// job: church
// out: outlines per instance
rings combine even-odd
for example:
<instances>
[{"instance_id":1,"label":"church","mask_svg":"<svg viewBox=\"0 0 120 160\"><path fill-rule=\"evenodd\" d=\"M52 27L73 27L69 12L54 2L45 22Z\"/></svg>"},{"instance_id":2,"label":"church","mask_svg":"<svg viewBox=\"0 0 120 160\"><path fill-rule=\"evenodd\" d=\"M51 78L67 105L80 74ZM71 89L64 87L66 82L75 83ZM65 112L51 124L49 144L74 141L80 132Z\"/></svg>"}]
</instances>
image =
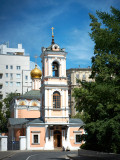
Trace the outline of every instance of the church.
<instances>
[{"instance_id":1,"label":"church","mask_svg":"<svg viewBox=\"0 0 120 160\"><path fill-rule=\"evenodd\" d=\"M32 84L32 90L28 92L21 96L16 97L12 102L10 110L11 110L11 118L9 118L8 127L9 131L8 136L8 140L14 142L19 142L20 146L19 150L53 150L57 148L62 148L72 150L76 150L85 142L81 140L81 135L85 133L83 128L84 124L81 119L76 119L70 118L70 109L68 105L68 86L66 72L66 58L67 54L64 49L60 48L60 46L54 42L53 27L52 30L52 41L50 46L46 48L42 47L42 52L40 56L42 64L42 71L37 68L37 64L31 72Z\"/></svg>"}]
</instances>

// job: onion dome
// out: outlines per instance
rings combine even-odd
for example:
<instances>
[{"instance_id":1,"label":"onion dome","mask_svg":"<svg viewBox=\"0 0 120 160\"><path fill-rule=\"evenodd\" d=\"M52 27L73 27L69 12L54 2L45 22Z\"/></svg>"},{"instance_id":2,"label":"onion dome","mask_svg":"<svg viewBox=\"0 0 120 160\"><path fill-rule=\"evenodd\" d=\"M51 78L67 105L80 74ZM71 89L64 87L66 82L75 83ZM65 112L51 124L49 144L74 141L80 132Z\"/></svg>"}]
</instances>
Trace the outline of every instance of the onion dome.
<instances>
[{"instance_id":1,"label":"onion dome","mask_svg":"<svg viewBox=\"0 0 120 160\"><path fill-rule=\"evenodd\" d=\"M31 73L31 78L34 79L32 78L36 78L40 79L42 75L42 74L41 70L37 68L37 65L35 65L35 68L31 71L30 75Z\"/></svg>"}]
</instances>

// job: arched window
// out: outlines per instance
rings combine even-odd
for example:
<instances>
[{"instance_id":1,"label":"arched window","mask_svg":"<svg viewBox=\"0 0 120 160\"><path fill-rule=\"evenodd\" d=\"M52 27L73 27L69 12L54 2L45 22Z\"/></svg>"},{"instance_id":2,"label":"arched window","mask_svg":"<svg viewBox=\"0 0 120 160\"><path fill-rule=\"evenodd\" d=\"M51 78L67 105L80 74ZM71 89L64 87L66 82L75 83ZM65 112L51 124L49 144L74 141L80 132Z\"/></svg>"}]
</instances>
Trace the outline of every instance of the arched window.
<instances>
[{"instance_id":1,"label":"arched window","mask_svg":"<svg viewBox=\"0 0 120 160\"><path fill-rule=\"evenodd\" d=\"M61 97L60 99L60 93L56 91L53 93L53 108L60 108L60 101Z\"/></svg>"},{"instance_id":2,"label":"arched window","mask_svg":"<svg viewBox=\"0 0 120 160\"><path fill-rule=\"evenodd\" d=\"M52 67L53 77L59 77L59 66L57 62L53 62Z\"/></svg>"}]
</instances>

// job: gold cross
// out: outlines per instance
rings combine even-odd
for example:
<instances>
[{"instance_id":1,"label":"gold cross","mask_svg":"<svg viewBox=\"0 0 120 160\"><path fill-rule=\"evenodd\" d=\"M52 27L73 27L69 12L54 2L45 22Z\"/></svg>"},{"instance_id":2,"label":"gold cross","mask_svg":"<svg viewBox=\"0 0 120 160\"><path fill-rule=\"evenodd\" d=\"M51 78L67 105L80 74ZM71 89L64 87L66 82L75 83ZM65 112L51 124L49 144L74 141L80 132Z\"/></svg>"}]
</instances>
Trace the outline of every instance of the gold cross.
<instances>
[{"instance_id":1,"label":"gold cross","mask_svg":"<svg viewBox=\"0 0 120 160\"><path fill-rule=\"evenodd\" d=\"M52 28L52 37L54 35L53 30L54 28L52 26L51 30Z\"/></svg>"}]
</instances>

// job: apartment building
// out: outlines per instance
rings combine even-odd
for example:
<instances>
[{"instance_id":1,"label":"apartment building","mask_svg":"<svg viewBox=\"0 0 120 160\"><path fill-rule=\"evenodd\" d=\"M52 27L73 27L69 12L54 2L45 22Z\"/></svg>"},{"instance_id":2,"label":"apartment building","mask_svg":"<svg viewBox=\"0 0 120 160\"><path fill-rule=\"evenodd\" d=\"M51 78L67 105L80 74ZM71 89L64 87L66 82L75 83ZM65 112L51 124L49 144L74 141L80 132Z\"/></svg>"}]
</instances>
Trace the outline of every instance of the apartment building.
<instances>
[{"instance_id":1,"label":"apartment building","mask_svg":"<svg viewBox=\"0 0 120 160\"><path fill-rule=\"evenodd\" d=\"M68 80L68 84L69 88L68 92L69 100L69 105L71 113L70 114L71 116L75 116L76 112L77 114L75 107L75 100L73 96L72 97L73 93L73 89L76 87L80 87L80 85L77 80L78 79L80 79L82 81L87 81L89 82L94 81L93 79L89 78L91 74L91 70L92 71L90 67L86 68L75 68L67 69L67 72L66 72Z\"/></svg>"},{"instance_id":2,"label":"apartment building","mask_svg":"<svg viewBox=\"0 0 120 160\"><path fill-rule=\"evenodd\" d=\"M29 55L25 55L25 51L22 47L22 44L18 44L18 48L10 48L5 44L1 44L0 47L0 100L5 98L7 94L11 93L11 92L15 93L23 94L27 91L31 90L32 86L32 83L30 75L30 57Z\"/></svg>"}]
</instances>

